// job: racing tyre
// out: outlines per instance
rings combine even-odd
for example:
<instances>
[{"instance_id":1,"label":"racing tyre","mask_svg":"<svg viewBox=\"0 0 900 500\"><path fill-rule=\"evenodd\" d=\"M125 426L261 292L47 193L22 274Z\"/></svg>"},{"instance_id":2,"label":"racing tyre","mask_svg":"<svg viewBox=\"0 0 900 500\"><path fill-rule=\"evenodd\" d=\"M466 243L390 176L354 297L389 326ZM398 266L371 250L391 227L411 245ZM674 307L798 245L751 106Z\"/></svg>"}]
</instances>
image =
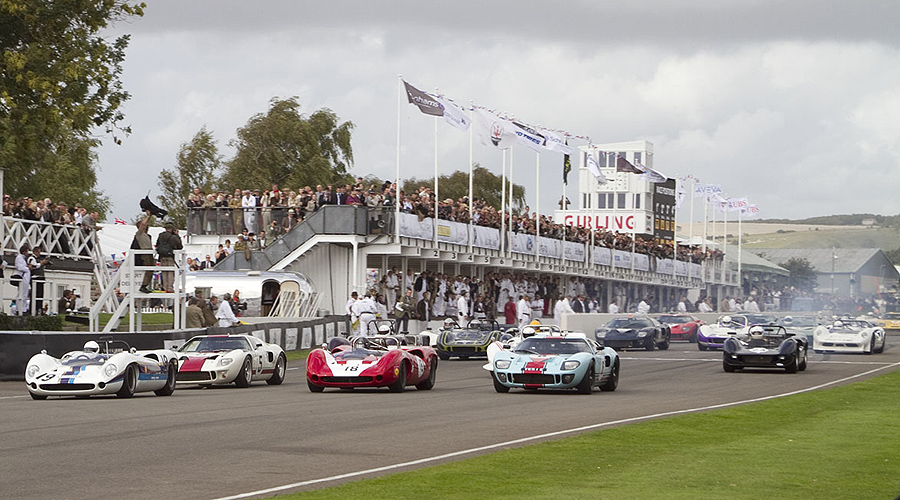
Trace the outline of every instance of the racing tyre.
<instances>
[{"instance_id":1,"label":"racing tyre","mask_svg":"<svg viewBox=\"0 0 900 500\"><path fill-rule=\"evenodd\" d=\"M165 386L153 392L158 396L169 396L174 392L176 384L177 370L177 365L174 361L168 364L167 377L167 381Z\"/></svg>"},{"instance_id":2,"label":"racing tyre","mask_svg":"<svg viewBox=\"0 0 900 500\"><path fill-rule=\"evenodd\" d=\"M886 337L887 339L886 333L882 340L881 346L873 351L876 353L883 353L886 345Z\"/></svg>"},{"instance_id":3,"label":"racing tyre","mask_svg":"<svg viewBox=\"0 0 900 500\"><path fill-rule=\"evenodd\" d=\"M450 359L450 355L440 352L438 352L438 355L440 359L445 361Z\"/></svg>"},{"instance_id":4,"label":"racing tyre","mask_svg":"<svg viewBox=\"0 0 900 500\"><path fill-rule=\"evenodd\" d=\"M40 395L32 393L29 393L32 399L35 400L46 400L48 396L44 395Z\"/></svg>"},{"instance_id":5,"label":"racing tyre","mask_svg":"<svg viewBox=\"0 0 900 500\"><path fill-rule=\"evenodd\" d=\"M579 394L590 394L592 393L594 377L593 368L592 366L585 374L585 375L579 383L576 388Z\"/></svg>"},{"instance_id":6,"label":"racing tyre","mask_svg":"<svg viewBox=\"0 0 900 500\"><path fill-rule=\"evenodd\" d=\"M725 372L732 373L736 371L735 367L723 361L723 369Z\"/></svg>"},{"instance_id":7,"label":"racing tyre","mask_svg":"<svg viewBox=\"0 0 900 500\"><path fill-rule=\"evenodd\" d=\"M307 383L309 391L315 393L320 393L324 391L324 387L313 384L309 379L307 379Z\"/></svg>"},{"instance_id":8,"label":"racing tyre","mask_svg":"<svg viewBox=\"0 0 900 500\"><path fill-rule=\"evenodd\" d=\"M688 342L691 343L697 343L697 331L695 330L690 336L688 339Z\"/></svg>"},{"instance_id":9,"label":"racing tyre","mask_svg":"<svg viewBox=\"0 0 900 500\"><path fill-rule=\"evenodd\" d=\"M802 355L799 362L798 366L798 370L800 371L804 371L807 369L808 361L808 350L805 346L803 349L802 347Z\"/></svg>"},{"instance_id":10,"label":"racing tyre","mask_svg":"<svg viewBox=\"0 0 900 500\"><path fill-rule=\"evenodd\" d=\"M875 337L876 336L872 335L870 344L869 349L868 351L864 352L864 354L869 355L873 354L874 350L875 342Z\"/></svg>"},{"instance_id":11,"label":"racing tyre","mask_svg":"<svg viewBox=\"0 0 900 500\"><path fill-rule=\"evenodd\" d=\"M609 378L600 387L601 391L611 392L616 390L618 384L620 372L620 364L617 358L613 366L612 371Z\"/></svg>"},{"instance_id":12,"label":"racing tyre","mask_svg":"<svg viewBox=\"0 0 900 500\"><path fill-rule=\"evenodd\" d=\"M138 371L135 365L131 364L126 367L124 374L123 382L122 386L116 395L121 398L129 398L134 395L138 379Z\"/></svg>"},{"instance_id":13,"label":"racing tyre","mask_svg":"<svg viewBox=\"0 0 900 500\"><path fill-rule=\"evenodd\" d=\"M278 358L274 367L273 375L267 380L267 385L280 385L283 383L286 371L286 358L282 353Z\"/></svg>"},{"instance_id":14,"label":"racing tyre","mask_svg":"<svg viewBox=\"0 0 900 500\"><path fill-rule=\"evenodd\" d=\"M788 373L797 373L798 369L799 369L798 356L795 355L791 362L785 366L785 371Z\"/></svg>"},{"instance_id":15,"label":"racing tyre","mask_svg":"<svg viewBox=\"0 0 900 500\"><path fill-rule=\"evenodd\" d=\"M499 393L508 393L510 390L510 388L502 384L497 378L493 371L492 374L492 378L495 391Z\"/></svg>"},{"instance_id":16,"label":"racing tyre","mask_svg":"<svg viewBox=\"0 0 900 500\"><path fill-rule=\"evenodd\" d=\"M697 342L698 349L701 351L707 351L709 347L701 343Z\"/></svg>"},{"instance_id":17,"label":"racing tyre","mask_svg":"<svg viewBox=\"0 0 900 500\"><path fill-rule=\"evenodd\" d=\"M405 360L400 366L400 368L397 380L392 384L389 387L390 392L403 392L406 386L408 366Z\"/></svg>"},{"instance_id":18,"label":"racing tyre","mask_svg":"<svg viewBox=\"0 0 900 500\"><path fill-rule=\"evenodd\" d=\"M236 386L241 388L245 388L250 386L252 379L252 374L251 361L249 357L245 358L245 359L240 371L235 381Z\"/></svg>"},{"instance_id":19,"label":"racing tyre","mask_svg":"<svg viewBox=\"0 0 900 500\"><path fill-rule=\"evenodd\" d=\"M649 337L645 344L645 350L648 351L652 351L656 348L656 343L655 338L650 338Z\"/></svg>"},{"instance_id":20,"label":"racing tyre","mask_svg":"<svg viewBox=\"0 0 900 500\"><path fill-rule=\"evenodd\" d=\"M434 386L436 378L436 374L438 365L438 360L432 356L429 377L415 386L417 390L431 390Z\"/></svg>"},{"instance_id":21,"label":"racing tyre","mask_svg":"<svg viewBox=\"0 0 900 500\"><path fill-rule=\"evenodd\" d=\"M666 339L661 343L656 346L660 349L658 350L668 350L668 349L670 345L670 337L666 337Z\"/></svg>"}]
</instances>

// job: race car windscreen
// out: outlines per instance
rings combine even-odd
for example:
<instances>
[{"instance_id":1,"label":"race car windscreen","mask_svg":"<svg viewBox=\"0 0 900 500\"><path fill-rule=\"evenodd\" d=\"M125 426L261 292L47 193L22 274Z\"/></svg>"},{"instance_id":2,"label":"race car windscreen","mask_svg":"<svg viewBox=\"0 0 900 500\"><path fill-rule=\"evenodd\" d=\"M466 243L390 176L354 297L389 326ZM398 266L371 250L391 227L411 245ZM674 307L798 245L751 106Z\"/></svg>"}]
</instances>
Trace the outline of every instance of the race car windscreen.
<instances>
[{"instance_id":1,"label":"race car windscreen","mask_svg":"<svg viewBox=\"0 0 900 500\"><path fill-rule=\"evenodd\" d=\"M671 325L688 323L694 321L690 316L670 315L659 316L658 321L662 323Z\"/></svg>"},{"instance_id":2,"label":"race car windscreen","mask_svg":"<svg viewBox=\"0 0 900 500\"><path fill-rule=\"evenodd\" d=\"M771 324L776 323L777 317L773 315L759 314L748 314L746 316L750 324Z\"/></svg>"},{"instance_id":3,"label":"race car windscreen","mask_svg":"<svg viewBox=\"0 0 900 500\"><path fill-rule=\"evenodd\" d=\"M190 340L183 346L179 350L179 352L207 352L228 351L237 349L252 350L248 341L242 337L206 337L202 338L195 338Z\"/></svg>"},{"instance_id":4,"label":"race car windscreen","mask_svg":"<svg viewBox=\"0 0 900 500\"><path fill-rule=\"evenodd\" d=\"M536 338L532 337L524 340L516 346L515 352L520 353L543 354L575 354L581 352L592 352L590 347L587 342L583 339L549 338Z\"/></svg>"},{"instance_id":5,"label":"race car windscreen","mask_svg":"<svg viewBox=\"0 0 900 500\"><path fill-rule=\"evenodd\" d=\"M896 312L890 312L885 315L884 319L894 321L900 320L900 313Z\"/></svg>"},{"instance_id":6,"label":"race car windscreen","mask_svg":"<svg viewBox=\"0 0 900 500\"><path fill-rule=\"evenodd\" d=\"M80 366L103 365L110 356L94 352L77 352L63 357L60 361L60 363L65 366Z\"/></svg>"},{"instance_id":7,"label":"race car windscreen","mask_svg":"<svg viewBox=\"0 0 900 500\"><path fill-rule=\"evenodd\" d=\"M606 324L606 327L612 329L638 329L653 326L653 325L647 318L615 318Z\"/></svg>"},{"instance_id":8,"label":"race car windscreen","mask_svg":"<svg viewBox=\"0 0 900 500\"><path fill-rule=\"evenodd\" d=\"M445 343L455 343L459 342L472 343L485 343L488 339L492 331L478 330L457 330L445 333Z\"/></svg>"},{"instance_id":9,"label":"race car windscreen","mask_svg":"<svg viewBox=\"0 0 900 500\"><path fill-rule=\"evenodd\" d=\"M817 326L818 322L814 316L796 316L789 319L784 317L779 323L787 328L794 327L813 327Z\"/></svg>"}]
</instances>

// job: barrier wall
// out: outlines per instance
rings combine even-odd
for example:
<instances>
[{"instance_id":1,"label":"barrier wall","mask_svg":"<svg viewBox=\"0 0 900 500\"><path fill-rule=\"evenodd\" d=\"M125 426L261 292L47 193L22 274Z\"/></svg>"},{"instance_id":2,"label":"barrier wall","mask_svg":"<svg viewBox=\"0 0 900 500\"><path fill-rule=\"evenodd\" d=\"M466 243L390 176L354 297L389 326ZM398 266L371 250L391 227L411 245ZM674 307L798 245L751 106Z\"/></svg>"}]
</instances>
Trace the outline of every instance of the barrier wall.
<instances>
[{"instance_id":1,"label":"barrier wall","mask_svg":"<svg viewBox=\"0 0 900 500\"><path fill-rule=\"evenodd\" d=\"M131 346L141 350L165 348L180 344L193 336L206 333L213 334L240 333L253 335L268 342L277 344L288 350L305 349L320 345L329 339L349 331L349 322L347 316L327 316L322 318L297 320L278 320L274 318L261 318L264 322L226 328L212 327L204 329L176 330L153 332L100 334L96 332L48 332L24 331L0 332L0 380L24 380L24 373L28 359L42 350L55 357L61 356L67 352L80 349L88 340L97 340L101 337L125 341Z\"/></svg>"}]
</instances>

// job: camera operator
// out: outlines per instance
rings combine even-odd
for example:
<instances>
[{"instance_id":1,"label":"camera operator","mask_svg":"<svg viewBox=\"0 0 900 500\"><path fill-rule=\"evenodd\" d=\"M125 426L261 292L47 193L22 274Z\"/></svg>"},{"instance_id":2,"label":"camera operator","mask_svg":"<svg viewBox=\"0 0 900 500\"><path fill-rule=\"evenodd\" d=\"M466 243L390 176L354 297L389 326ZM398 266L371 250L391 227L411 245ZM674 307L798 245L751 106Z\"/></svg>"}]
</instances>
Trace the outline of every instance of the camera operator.
<instances>
[{"instance_id":1,"label":"camera operator","mask_svg":"<svg viewBox=\"0 0 900 500\"><path fill-rule=\"evenodd\" d=\"M28 258L28 266L31 270L32 291L32 295L34 299L34 314L39 315L43 313L44 286L45 284L45 267L52 264L48 258L42 258L42 245L36 245L32 250L32 254Z\"/></svg>"}]
</instances>

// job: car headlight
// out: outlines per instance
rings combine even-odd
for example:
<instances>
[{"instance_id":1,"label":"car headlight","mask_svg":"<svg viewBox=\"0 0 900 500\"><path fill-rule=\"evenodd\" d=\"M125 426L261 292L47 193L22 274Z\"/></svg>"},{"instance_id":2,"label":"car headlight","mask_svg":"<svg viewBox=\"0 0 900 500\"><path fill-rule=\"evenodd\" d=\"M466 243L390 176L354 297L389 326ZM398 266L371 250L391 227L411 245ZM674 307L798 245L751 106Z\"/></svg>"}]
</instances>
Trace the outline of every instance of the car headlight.
<instances>
[{"instance_id":1,"label":"car headlight","mask_svg":"<svg viewBox=\"0 0 900 500\"><path fill-rule=\"evenodd\" d=\"M104 366L103 371L104 375L108 378L112 377L117 373L117 369L116 365L112 363L109 363Z\"/></svg>"},{"instance_id":2,"label":"car headlight","mask_svg":"<svg viewBox=\"0 0 900 500\"><path fill-rule=\"evenodd\" d=\"M864 332L860 332L860 337L864 337L862 338L866 337L866 333Z\"/></svg>"},{"instance_id":3,"label":"car headlight","mask_svg":"<svg viewBox=\"0 0 900 500\"><path fill-rule=\"evenodd\" d=\"M499 360L495 362L495 367L498 369L508 369L510 365L511 362L508 360Z\"/></svg>"},{"instance_id":4,"label":"car headlight","mask_svg":"<svg viewBox=\"0 0 900 500\"><path fill-rule=\"evenodd\" d=\"M596 330L595 335L597 339L603 339L606 337L607 333L606 331L597 331Z\"/></svg>"},{"instance_id":5,"label":"car headlight","mask_svg":"<svg viewBox=\"0 0 900 500\"><path fill-rule=\"evenodd\" d=\"M218 360L218 366L226 366L230 365L233 361L233 359L228 357L223 357Z\"/></svg>"},{"instance_id":6,"label":"car headlight","mask_svg":"<svg viewBox=\"0 0 900 500\"><path fill-rule=\"evenodd\" d=\"M567 360L562 363L562 369L565 370L573 370L577 368L580 364L580 362L576 360Z\"/></svg>"},{"instance_id":7,"label":"car headlight","mask_svg":"<svg viewBox=\"0 0 900 500\"><path fill-rule=\"evenodd\" d=\"M646 337L648 334L648 332L644 331L640 331L639 333L638 331L637 337L640 338Z\"/></svg>"},{"instance_id":8,"label":"car headlight","mask_svg":"<svg viewBox=\"0 0 900 500\"><path fill-rule=\"evenodd\" d=\"M40 370L40 367L37 365L29 365L26 371L26 375L30 378L34 377Z\"/></svg>"}]
</instances>

